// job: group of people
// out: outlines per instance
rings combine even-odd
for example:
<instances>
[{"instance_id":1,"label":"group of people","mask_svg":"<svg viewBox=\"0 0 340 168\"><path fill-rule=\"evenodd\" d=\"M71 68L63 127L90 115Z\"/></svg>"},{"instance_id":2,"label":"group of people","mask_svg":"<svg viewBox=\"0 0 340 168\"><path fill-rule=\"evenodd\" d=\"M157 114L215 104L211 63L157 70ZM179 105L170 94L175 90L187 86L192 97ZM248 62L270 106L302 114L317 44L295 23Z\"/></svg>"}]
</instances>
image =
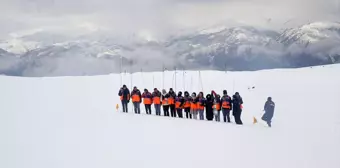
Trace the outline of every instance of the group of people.
<instances>
[{"instance_id":1,"label":"group of people","mask_svg":"<svg viewBox=\"0 0 340 168\"><path fill-rule=\"evenodd\" d=\"M215 117L215 121L220 122L220 115L222 111L222 113L224 122L231 122L230 113L234 116L234 120L236 124L242 125L241 115L243 106L243 102L242 98L237 91L231 98L228 94L227 90L224 90L222 97L214 91L213 91L205 96L203 92L199 92L197 96L195 92L190 95L188 91L185 91L184 94L180 91L176 94L171 87L168 93L164 88L161 93L156 87L151 94L146 88L143 93L136 87L134 87L130 94L130 90L124 85L120 89L118 94L122 103L123 112L128 113L128 104L131 100L133 104L135 114L141 114L140 105L143 102L147 114L152 115L152 110L151 106L153 103L156 115L161 116L161 107L163 107L163 115L167 116L183 118L183 110L185 113L186 118L204 120L204 111L206 120L213 120ZM264 115L262 119L271 123L272 115ZM274 103L266 103L265 109L271 108Z\"/></svg>"}]
</instances>

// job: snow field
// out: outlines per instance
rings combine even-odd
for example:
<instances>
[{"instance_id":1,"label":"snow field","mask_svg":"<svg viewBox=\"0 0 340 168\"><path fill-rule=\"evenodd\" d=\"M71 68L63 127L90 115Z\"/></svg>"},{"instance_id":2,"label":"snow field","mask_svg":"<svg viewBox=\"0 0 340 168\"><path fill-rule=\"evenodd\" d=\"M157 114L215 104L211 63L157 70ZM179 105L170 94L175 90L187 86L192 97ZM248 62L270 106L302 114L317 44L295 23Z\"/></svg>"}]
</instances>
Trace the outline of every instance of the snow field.
<instances>
[{"instance_id":1,"label":"snow field","mask_svg":"<svg viewBox=\"0 0 340 168\"><path fill-rule=\"evenodd\" d=\"M254 72L227 72L201 71L201 81L198 72L190 71L186 72L183 87L183 72L177 72L175 86L172 72L165 72L164 85L166 89L172 87L178 91L186 87L189 92L203 90L206 94L213 89L221 95L223 89L227 89L230 95L234 92L239 91L245 103L242 118L245 126L212 122L132 114L131 104L128 114L118 113L115 108L116 104L120 104L117 94L120 86L120 75L80 77L34 78L24 78L0 76L0 168L72 168L79 167L86 168L99 167L103 168L122 167L146 167L151 168L166 167L221 167L246 168L250 167L273 168L301 167L316 168L323 167L336 168L340 166L339 154L340 148L340 79L339 75L340 65L332 65L309 68L280 70L270 70ZM142 90L146 87L151 90L155 87L162 89L162 72L154 73L137 73L133 75L133 85ZM276 109L273 121L273 128L269 129L262 124L252 125L252 116L260 118L264 103L268 96L272 96L276 105ZM131 88L130 76L127 74L123 76L123 82ZM247 90L253 85L255 89ZM142 105L142 113L146 114Z\"/></svg>"}]
</instances>

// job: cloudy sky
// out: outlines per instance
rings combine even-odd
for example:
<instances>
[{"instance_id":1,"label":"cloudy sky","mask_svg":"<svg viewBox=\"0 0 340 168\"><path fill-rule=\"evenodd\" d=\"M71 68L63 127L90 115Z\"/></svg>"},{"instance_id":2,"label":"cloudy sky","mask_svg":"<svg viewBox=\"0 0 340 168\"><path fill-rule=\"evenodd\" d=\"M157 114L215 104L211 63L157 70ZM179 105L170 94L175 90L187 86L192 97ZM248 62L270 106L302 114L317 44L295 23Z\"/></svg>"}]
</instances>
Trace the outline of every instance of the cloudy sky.
<instances>
[{"instance_id":1,"label":"cloudy sky","mask_svg":"<svg viewBox=\"0 0 340 168\"><path fill-rule=\"evenodd\" d=\"M233 25L236 24L246 24L277 29L283 27L295 26L314 21L336 21L340 20L339 0L0 0L0 19L1 23L0 38L4 38L10 35L39 30L51 30L71 34L76 32L87 31L105 30L117 34L122 34L141 33L154 38L162 38L174 33L192 29L208 27L212 25L219 24Z\"/></svg>"}]
</instances>

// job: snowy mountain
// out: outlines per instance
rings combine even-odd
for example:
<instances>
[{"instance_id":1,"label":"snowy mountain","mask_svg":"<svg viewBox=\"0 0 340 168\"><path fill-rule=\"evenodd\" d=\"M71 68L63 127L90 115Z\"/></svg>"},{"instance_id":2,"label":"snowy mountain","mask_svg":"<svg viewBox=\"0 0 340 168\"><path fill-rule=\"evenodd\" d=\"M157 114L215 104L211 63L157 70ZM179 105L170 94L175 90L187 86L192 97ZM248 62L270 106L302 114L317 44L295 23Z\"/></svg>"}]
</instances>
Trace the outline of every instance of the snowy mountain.
<instances>
[{"instance_id":1,"label":"snowy mountain","mask_svg":"<svg viewBox=\"0 0 340 168\"><path fill-rule=\"evenodd\" d=\"M273 40L279 34L275 32L267 30L259 30L252 27L234 27L232 28L223 28L208 30L203 30L194 35L182 37L172 40L167 44L167 48L171 50L177 51L177 55L184 58L196 66L213 67L211 68L224 69L225 64L229 70L252 70L266 68L278 67L275 62L275 58L277 55L276 51L280 51L282 46ZM267 59L274 61L267 67L261 63ZM272 55L268 57L268 53L269 51ZM186 61L183 65L187 66ZM258 61L261 65L257 65Z\"/></svg>"},{"instance_id":2,"label":"snowy mountain","mask_svg":"<svg viewBox=\"0 0 340 168\"><path fill-rule=\"evenodd\" d=\"M317 43L321 41L330 39L339 40L340 38L340 23L334 22L317 22L313 23L307 24L297 28L292 28L284 30L284 32L279 36L278 41L285 44L290 45L294 43L303 45L307 47L310 44Z\"/></svg>"},{"instance_id":3,"label":"snowy mountain","mask_svg":"<svg viewBox=\"0 0 340 168\"><path fill-rule=\"evenodd\" d=\"M340 44L339 23L318 22L309 24L296 28L287 29L282 32L246 26L232 27L222 26L212 27L190 33L173 36L164 41L152 39L148 33L126 37L115 36L101 32L69 37L64 35L41 31L21 36L16 36L9 40L0 42L0 47L7 52L20 56L11 59L14 69L0 67L2 73L9 75L38 76L89 75L95 75L121 71L121 57L123 66L122 71L158 71L165 67L169 69L203 69L230 70L256 70L276 68L292 68L328 64L340 62Z\"/></svg>"},{"instance_id":4,"label":"snowy mountain","mask_svg":"<svg viewBox=\"0 0 340 168\"><path fill-rule=\"evenodd\" d=\"M65 168L184 168L250 168L254 167L269 168L339 168L340 142L340 80L339 76L340 65L331 65L310 68L269 70L252 72L237 72L201 71L201 83L197 71L186 71L185 76L179 70L176 83L172 79L176 72L170 71L164 72L164 85L166 89L173 87L176 92L185 90L208 93L213 89L220 95L225 88L230 95L237 91L241 94L244 102L242 116L243 126L235 126L233 116L231 124L156 116L153 107L151 116L146 116L143 105L141 115L134 115L130 102L129 113L116 112L116 104L121 105L117 93L122 84L126 84L130 88L135 85L141 89L163 88L163 72L126 74L118 74L84 77L33 78L0 76L0 130L2 138L0 140L0 168L48 168L52 167ZM261 120L263 106L268 96L272 97L276 105L272 128L268 128ZM320 103L320 96L327 98L325 105ZM253 116L258 118L259 123L254 125ZM254 85L256 89L247 89Z\"/></svg>"}]
</instances>

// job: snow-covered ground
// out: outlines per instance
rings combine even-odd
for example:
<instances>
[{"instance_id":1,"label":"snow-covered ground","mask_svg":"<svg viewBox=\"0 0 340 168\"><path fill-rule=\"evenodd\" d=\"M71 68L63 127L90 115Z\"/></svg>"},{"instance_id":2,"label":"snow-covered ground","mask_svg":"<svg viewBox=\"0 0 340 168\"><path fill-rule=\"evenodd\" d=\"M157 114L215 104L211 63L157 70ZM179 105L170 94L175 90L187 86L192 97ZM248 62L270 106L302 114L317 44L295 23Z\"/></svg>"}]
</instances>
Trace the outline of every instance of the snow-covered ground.
<instances>
[{"instance_id":1,"label":"snow-covered ground","mask_svg":"<svg viewBox=\"0 0 340 168\"><path fill-rule=\"evenodd\" d=\"M239 91L244 101L243 121L246 125L240 126L230 124L140 115L117 113L115 107L119 100L117 93L120 85L120 75L115 75L88 77L26 78L0 76L0 168L120 168L124 167L169 168L189 167L200 168L210 167L215 168L247 168L251 167L272 168L340 168L340 65L329 66L287 70L270 70L254 72L219 72L207 71L201 72L202 83L197 72L186 72L183 83L183 72L177 72L175 86L174 72L166 72L164 83L166 88L172 87L182 91L184 87L191 92L203 90L207 92L213 89L220 93L225 89L231 92ZM147 87L150 91L154 87L163 88L162 72L158 73L134 73L132 83L128 74L122 74L123 82L130 87L131 83L142 88ZM273 124L273 128L269 129L262 124L252 125L252 116L260 117L267 96L272 96L276 104L276 108Z\"/></svg>"}]
</instances>

